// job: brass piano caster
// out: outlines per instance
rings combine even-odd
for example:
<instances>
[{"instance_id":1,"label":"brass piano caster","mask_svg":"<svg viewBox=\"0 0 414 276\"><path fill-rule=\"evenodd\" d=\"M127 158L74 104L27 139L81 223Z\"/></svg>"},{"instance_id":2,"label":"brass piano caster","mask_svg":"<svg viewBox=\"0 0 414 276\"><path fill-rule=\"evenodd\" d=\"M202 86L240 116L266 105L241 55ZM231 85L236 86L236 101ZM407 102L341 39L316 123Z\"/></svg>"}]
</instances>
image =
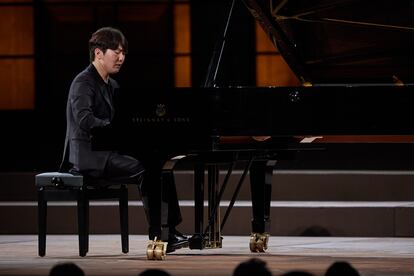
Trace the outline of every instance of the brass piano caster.
<instances>
[{"instance_id":1,"label":"brass piano caster","mask_svg":"<svg viewBox=\"0 0 414 276\"><path fill-rule=\"evenodd\" d=\"M269 234L267 233L252 233L250 239L250 244L249 244L251 253L252 252L265 252L266 249L267 251L267 247L269 238Z\"/></svg>"},{"instance_id":2,"label":"brass piano caster","mask_svg":"<svg viewBox=\"0 0 414 276\"><path fill-rule=\"evenodd\" d=\"M167 242L162 242L164 241L158 240L155 236L154 240L150 240L148 245L147 248L147 259L150 260L164 260L166 256Z\"/></svg>"}]
</instances>

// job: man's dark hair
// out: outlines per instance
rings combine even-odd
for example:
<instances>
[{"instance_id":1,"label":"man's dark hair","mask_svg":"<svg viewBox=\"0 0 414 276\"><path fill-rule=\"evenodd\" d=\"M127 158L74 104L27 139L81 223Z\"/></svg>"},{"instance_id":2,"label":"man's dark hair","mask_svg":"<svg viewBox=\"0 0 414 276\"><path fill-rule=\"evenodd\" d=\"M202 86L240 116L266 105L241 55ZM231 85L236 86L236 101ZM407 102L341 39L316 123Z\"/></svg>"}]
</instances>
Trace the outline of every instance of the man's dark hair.
<instances>
[{"instance_id":1,"label":"man's dark hair","mask_svg":"<svg viewBox=\"0 0 414 276\"><path fill-rule=\"evenodd\" d=\"M110 27L103 27L94 32L91 37L89 41L89 53L91 63L95 57L95 49L97 48L101 50L105 53L107 49L116 50L120 46L122 47L125 53L127 53L128 43L125 37L121 31L117 29Z\"/></svg>"},{"instance_id":2,"label":"man's dark hair","mask_svg":"<svg viewBox=\"0 0 414 276\"><path fill-rule=\"evenodd\" d=\"M242 262L237 266L233 272L233 276L271 276L272 274L266 265L266 262L256 258L252 258L248 260L243 262Z\"/></svg>"}]
</instances>

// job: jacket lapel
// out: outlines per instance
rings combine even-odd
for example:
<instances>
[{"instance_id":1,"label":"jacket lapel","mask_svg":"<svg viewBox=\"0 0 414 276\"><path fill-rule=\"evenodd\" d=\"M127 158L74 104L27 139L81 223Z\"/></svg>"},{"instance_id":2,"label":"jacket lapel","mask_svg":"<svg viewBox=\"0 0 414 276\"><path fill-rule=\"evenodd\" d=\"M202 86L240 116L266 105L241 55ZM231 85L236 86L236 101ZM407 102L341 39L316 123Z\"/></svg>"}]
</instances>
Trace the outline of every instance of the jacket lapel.
<instances>
[{"instance_id":1,"label":"jacket lapel","mask_svg":"<svg viewBox=\"0 0 414 276\"><path fill-rule=\"evenodd\" d=\"M100 88L100 92L102 95L106 103L110 109L110 116L111 120L113 119L114 115L114 109L112 101L112 93L113 89L110 78L107 85L106 83L105 83L93 65L94 64L90 64L88 68L93 73L99 84Z\"/></svg>"}]
</instances>

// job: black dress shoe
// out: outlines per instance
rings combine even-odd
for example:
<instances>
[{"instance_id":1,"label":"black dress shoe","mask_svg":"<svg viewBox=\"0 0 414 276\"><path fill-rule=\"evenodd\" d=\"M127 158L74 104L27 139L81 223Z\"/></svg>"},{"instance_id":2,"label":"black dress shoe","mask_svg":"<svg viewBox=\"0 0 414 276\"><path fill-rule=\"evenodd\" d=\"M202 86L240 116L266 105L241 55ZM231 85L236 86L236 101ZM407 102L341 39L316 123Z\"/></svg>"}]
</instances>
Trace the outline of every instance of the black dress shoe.
<instances>
[{"instance_id":1,"label":"black dress shoe","mask_svg":"<svg viewBox=\"0 0 414 276\"><path fill-rule=\"evenodd\" d=\"M187 237L178 231L176 230L170 230L168 242L167 246L166 253L170 253L173 252L178 249L188 247L189 245L188 237Z\"/></svg>"}]
</instances>

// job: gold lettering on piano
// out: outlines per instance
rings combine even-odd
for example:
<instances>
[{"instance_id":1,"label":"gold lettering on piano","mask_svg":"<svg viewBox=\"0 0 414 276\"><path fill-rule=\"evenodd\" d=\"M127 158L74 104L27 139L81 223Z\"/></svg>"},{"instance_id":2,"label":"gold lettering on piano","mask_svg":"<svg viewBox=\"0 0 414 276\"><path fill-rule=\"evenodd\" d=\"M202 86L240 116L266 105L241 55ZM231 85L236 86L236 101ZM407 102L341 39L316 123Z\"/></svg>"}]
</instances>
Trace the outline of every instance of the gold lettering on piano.
<instances>
[{"instance_id":1,"label":"gold lettering on piano","mask_svg":"<svg viewBox=\"0 0 414 276\"><path fill-rule=\"evenodd\" d=\"M190 121L191 121L189 117L133 117L132 119L132 123L137 124L151 124L180 123L190 123Z\"/></svg>"}]
</instances>

